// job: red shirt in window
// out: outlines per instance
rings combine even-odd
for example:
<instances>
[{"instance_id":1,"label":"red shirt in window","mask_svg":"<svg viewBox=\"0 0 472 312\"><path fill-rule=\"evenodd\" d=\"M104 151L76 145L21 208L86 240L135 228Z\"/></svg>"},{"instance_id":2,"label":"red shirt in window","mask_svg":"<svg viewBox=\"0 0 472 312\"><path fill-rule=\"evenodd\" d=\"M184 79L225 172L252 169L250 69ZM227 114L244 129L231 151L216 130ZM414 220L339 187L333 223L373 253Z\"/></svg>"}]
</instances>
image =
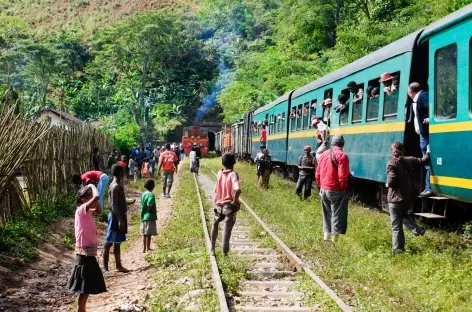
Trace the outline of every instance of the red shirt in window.
<instances>
[{"instance_id":1,"label":"red shirt in window","mask_svg":"<svg viewBox=\"0 0 472 312\"><path fill-rule=\"evenodd\" d=\"M266 129L262 129L261 132L261 136L260 141L262 142L266 142L267 140L267 133Z\"/></svg>"}]
</instances>

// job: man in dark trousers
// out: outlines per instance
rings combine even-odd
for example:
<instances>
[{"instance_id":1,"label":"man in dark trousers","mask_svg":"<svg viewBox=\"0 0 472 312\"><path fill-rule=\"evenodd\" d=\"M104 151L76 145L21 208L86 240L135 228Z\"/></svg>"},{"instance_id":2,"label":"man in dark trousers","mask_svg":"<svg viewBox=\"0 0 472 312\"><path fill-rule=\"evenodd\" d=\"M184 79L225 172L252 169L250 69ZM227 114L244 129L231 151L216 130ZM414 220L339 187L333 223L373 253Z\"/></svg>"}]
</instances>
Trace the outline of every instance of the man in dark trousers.
<instances>
[{"instance_id":1,"label":"man in dark trousers","mask_svg":"<svg viewBox=\"0 0 472 312\"><path fill-rule=\"evenodd\" d=\"M424 235L425 229L417 225L415 219L408 214L413 199L412 194L413 184L411 180L411 173L415 168L420 166L429 160L429 153L426 153L422 159L413 157L404 157L403 154L404 151L403 144L399 142L394 142L391 147L391 153L392 157L387 164L387 185L388 189L387 200L390 213L392 229L392 253L394 255L400 251L404 251L405 239L403 229L403 223L415 236Z\"/></svg>"},{"instance_id":2,"label":"man in dark trousers","mask_svg":"<svg viewBox=\"0 0 472 312\"><path fill-rule=\"evenodd\" d=\"M296 188L296 192L299 197L302 198L302 193L303 187L305 187L304 194L304 199L308 199L311 195L311 191L314 173L315 167L315 158L311 154L311 148L308 144L304 148L304 154L299 157L298 164L299 172L299 176Z\"/></svg>"},{"instance_id":3,"label":"man in dark trousers","mask_svg":"<svg viewBox=\"0 0 472 312\"><path fill-rule=\"evenodd\" d=\"M419 83L414 82L409 85L408 90L408 94L412 101L412 109L414 116L414 127L416 132L419 136L420 140L420 148L423 156L427 153L429 142L429 101L428 92L421 90ZM426 171L425 186L424 191L420 193L420 197L429 197L433 195L430 185L430 166L426 163L424 167Z\"/></svg>"}]
</instances>

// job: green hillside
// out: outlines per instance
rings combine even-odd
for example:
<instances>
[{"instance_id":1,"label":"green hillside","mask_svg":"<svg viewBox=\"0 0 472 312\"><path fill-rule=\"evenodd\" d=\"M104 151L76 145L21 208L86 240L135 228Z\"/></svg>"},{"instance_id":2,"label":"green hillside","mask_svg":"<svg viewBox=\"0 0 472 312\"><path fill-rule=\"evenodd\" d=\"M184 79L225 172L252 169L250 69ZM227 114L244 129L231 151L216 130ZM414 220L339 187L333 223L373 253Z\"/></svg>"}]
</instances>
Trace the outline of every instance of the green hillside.
<instances>
[{"instance_id":1,"label":"green hillside","mask_svg":"<svg viewBox=\"0 0 472 312\"><path fill-rule=\"evenodd\" d=\"M472 2L472 0L343 0L118 0L0 0L0 93L3 101L20 104L23 113L30 117L46 106L67 110L82 119L101 119L117 141L117 145L124 147L141 142L178 138L180 128L200 120L232 122L244 116L246 111L262 106L288 91L299 87L418 29Z\"/></svg>"}]
</instances>

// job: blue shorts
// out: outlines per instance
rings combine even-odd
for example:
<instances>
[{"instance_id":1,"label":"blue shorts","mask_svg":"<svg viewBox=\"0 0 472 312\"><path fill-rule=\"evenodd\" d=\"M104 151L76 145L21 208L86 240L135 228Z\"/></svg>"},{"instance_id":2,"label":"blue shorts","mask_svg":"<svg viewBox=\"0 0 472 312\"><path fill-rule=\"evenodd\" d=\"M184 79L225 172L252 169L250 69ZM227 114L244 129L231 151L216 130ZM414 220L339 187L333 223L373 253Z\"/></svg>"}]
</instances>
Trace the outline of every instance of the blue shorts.
<instances>
[{"instance_id":1,"label":"blue shorts","mask_svg":"<svg viewBox=\"0 0 472 312\"><path fill-rule=\"evenodd\" d=\"M121 243L126 241L126 234L122 232L113 230L111 229L112 219L112 214L110 211L108 218L108 224L106 236L106 242L109 243Z\"/></svg>"}]
</instances>

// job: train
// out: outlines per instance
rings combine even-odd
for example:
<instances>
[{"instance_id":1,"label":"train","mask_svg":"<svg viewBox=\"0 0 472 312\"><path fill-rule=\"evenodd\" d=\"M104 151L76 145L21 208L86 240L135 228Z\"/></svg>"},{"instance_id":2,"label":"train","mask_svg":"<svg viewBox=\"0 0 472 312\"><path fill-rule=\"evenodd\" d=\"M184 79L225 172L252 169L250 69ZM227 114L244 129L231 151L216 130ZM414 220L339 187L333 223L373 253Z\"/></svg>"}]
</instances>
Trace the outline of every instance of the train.
<instances>
[{"instance_id":1,"label":"train","mask_svg":"<svg viewBox=\"0 0 472 312\"><path fill-rule=\"evenodd\" d=\"M182 142L185 154L188 155L191 151L194 144L197 144L200 148L203 157L204 156L208 155L209 147L209 132L207 128L203 127L191 126L193 127L184 127L183 132Z\"/></svg>"},{"instance_id":2,"label":"train","mask_svg":"<svg viewBox=\"0 0 472 312\"><path fill-rule=\"evenodd\" d=\"M253 159L260 150L260 132L262 124L266 124L268 139L267 145L273 160L291 176L296 178L298 157L302 154L304 145L316 146L315 130L311 129L310 119L315 117L323 118L326 108L319 104L331 97L335 108L338 94L345 93L349 98L349 103L353 103L353 94L347 90L347 84L352 81L365 90L370 86L380 88L380 97L372 98L364 95L361 103L349 105L347 110L337 112L331 109L330 135L343 134L346 143L344 149L349 158L351 174L356 180L369 182L377 187L379 192L385 195L386 165L390 157L390 145L396 141L403 142L407 155L421 157L419 138L414 129L410 100L407 94L409 83L418 82L424 90L429 92L429 132L431 167L430 183L436 196L472 204L472 158L469 154L472 148L472 5L468 5L428 26L402 38L331 73L289 92L262 107L246 113L242 119L231 125L231 134L226 128L218 134L230 136L232 152L242 159ZM384 91L380 78L383 73L389 73L399 79L397 92L390 94ZM418 184L422 181L422 172L414 174ZM221 153L225 150L226 146L219 146Z\"/></svg>"}]
</instances>

